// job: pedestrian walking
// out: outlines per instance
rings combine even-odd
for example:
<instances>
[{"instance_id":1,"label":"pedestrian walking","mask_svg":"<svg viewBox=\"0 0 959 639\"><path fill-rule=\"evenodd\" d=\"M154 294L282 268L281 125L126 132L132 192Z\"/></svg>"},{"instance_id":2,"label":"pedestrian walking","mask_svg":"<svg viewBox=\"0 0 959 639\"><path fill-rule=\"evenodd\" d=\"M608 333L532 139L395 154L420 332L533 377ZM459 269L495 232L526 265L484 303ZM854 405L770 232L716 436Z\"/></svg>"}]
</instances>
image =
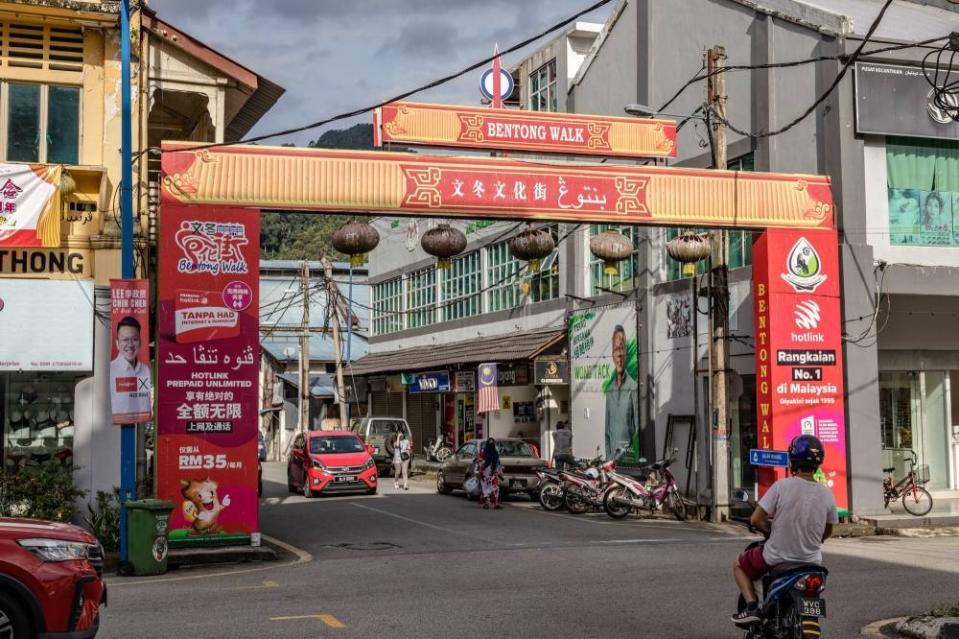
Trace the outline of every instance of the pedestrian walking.
<instances>
[{"instance_id":1,"label":"pedestrian walking","mask_svg":"<svg viewBox=\"0 0 959 639\"><path fill-rule=\"evenodd\" d=\"M557 423L557 429L553 434L553 464L555 469L564 470L567 466L575 468L575 461L572 452L572 432L568 428L565 422L561 421Z\"/></svg>"},{"instance_id":2,"label":"pedestrian walking","mask_svg":"<svg viewBox=\"0 0 959 639\"><path fill-rule=\"evenodd\" d=\"M408 476L410 460L410 442L404 429L401 429L393 435L394 488L400 488L400 478L402 474L403 490L408 490Z\"/></svg>"},{"instance_id":3,"label":"pedestrian walking","mask_svg":"<svg viewBox=\"0 0 959 639\"><path fill-rule=\"evenodd\" d=\"M480 477L480 486L481 490L479 500L480 505L485 509L493 508L500 509L499 501L499 483L502 476L502 467L494 440L491 436L486 442L480 454L478 465Z\"/></svg>"}]
</instances>

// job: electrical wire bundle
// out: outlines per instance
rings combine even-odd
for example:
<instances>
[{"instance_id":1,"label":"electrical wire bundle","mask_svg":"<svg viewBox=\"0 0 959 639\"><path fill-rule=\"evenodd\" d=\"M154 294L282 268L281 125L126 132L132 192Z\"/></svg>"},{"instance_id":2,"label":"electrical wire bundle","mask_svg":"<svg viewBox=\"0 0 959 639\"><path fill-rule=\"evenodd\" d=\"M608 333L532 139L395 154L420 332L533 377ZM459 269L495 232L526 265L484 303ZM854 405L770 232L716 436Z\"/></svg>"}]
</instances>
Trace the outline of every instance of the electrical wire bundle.
<instances>
[{"instance_id":1,"label":"electrical wire bundle","mask_svg":"<svg viewBox=\"0 0 959 639\"><path fill-rule=\"evenodd\" d=\"M959 122L959 73L953 70L954 63L959 55L959 32L953 32L942 46L929 52L923 57L922 64L923 75L932 88L931 104L943 118Z\"/></svg>"}]
</instances>

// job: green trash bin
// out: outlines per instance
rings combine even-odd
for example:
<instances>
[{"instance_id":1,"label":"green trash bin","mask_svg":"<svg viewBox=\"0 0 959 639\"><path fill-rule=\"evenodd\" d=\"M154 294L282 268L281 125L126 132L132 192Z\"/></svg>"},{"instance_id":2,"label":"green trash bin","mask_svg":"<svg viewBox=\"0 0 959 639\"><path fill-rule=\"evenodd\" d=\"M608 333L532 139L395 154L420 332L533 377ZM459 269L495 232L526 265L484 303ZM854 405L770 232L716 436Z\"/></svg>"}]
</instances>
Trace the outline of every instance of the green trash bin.
<instances>
[{"instance_id":1,"label":"green trash bin","mask_svg":"<svg viewBox=\"0 0 959 639\"><path fill-rule=\"evenodd\" d=\"M134 575L154 575L165 574L167 567L168 543L167 539L170 515L174 506L172 502L155 499L144 499L126 502L128 533L128 559Z\"/></svg>"}]
</instances>

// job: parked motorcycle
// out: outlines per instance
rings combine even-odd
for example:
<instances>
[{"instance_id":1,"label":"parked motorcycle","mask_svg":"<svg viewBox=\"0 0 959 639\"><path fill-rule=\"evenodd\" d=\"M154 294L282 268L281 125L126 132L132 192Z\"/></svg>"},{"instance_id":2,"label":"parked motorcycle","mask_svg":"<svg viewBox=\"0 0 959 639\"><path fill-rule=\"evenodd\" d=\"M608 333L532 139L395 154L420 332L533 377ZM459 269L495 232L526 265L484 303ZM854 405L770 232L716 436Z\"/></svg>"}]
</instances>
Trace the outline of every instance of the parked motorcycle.
<instances>
[{"instance_id":1,"label":"parked motorcycle","mask_svg":"<svg viewBox=\"0 0 959 639\"><path fill-rule=\"evenodd\" d=\"M589 467L584 470L573 470L560 473L560 478L564 481L565 489L563 495L563 502L570 514L582 514L591 509L602 509L607 491L611 485L609 479L610 475L614 470L618 461L626 451L622 449L618 449L611 459L604 461L599 457L590 462Z\"/></svg>"},{"instance_id":2,"label":"parked motorcycle","mask_svg":"<svg viewBox=\"0 0 959 639\"><path fill-rule=\"evenodd\" d=\"M539 501L542 507L548 511L556 511L562 508L564 504L563 496L564 496L565 485L561 476L561 472L554 469L540 469L535 471L540 480Z\"/></svg>"},{"instance_id":3,"label":"parked motorcycle","mask_svg":"<svg viewBox=\"0 0 959 639\"><path fill-rule=\"evenodd\" d=\"M427 441L425 452L428 461L433 460L442 463L452 455L452 446L442 438L435 438Z\"/></svg>"},{"instance_id":4,"label":"parked motorcycle","mask_svg":"<svg viewBox=\"0 0 959 639\"><path fill-rule=\"evenodd\" d=\"M826 568L817 564L787 562L774 567L770 573L762 578L761 587L757 592L760 602L760 620L744 628L744 639L818 639L821 635L820 619L826 616L825 601L822 597L828 572ZM747 491L736 491L735 499L749 503L749 497ZM763 545L770 535L763 530L764 540L751 542L746 549ZM740 594L738 601L738 611L745 608L745 601ZM752 533L757 530L750 526Z\"/></svg>"},{"instance_id":5,"label":"parked motorcycle","mask_svg":"<svg viewBox=\"0 0 959 639\"><path fill-rule=\"evenodd\" d=\"M651 514L666 504L677 519L683 522L687 517L687 510L685 501L679 492L675 479L668 468L676 461L675 455L678 450L674 449L673 455L644 468L648 470L645 480L613 472L609 473L610 488L605 492L602 506L608 515L615 519L624 518L633 511L649 510Z\"/></svg>"}]
</instances>

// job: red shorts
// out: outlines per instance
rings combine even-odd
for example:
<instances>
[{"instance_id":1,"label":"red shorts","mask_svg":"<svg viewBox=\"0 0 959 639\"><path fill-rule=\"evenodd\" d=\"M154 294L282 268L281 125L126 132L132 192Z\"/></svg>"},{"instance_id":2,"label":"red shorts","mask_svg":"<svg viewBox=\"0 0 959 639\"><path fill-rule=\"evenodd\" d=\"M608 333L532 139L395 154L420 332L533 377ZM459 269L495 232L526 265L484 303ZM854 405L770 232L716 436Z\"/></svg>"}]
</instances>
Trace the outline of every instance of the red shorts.
<instances>
[{"instance_id":1,"label":"red shorts","mask_svg":"<svg viewBox=\"0 0 959 639\"><path fill-rule=\"evenodd\" d=\"M745 573L752 581L756 581L772 569L765 561L763 557L763 545L747 549L738 556L738 563Z\"/></svg>"}]
</instances>

